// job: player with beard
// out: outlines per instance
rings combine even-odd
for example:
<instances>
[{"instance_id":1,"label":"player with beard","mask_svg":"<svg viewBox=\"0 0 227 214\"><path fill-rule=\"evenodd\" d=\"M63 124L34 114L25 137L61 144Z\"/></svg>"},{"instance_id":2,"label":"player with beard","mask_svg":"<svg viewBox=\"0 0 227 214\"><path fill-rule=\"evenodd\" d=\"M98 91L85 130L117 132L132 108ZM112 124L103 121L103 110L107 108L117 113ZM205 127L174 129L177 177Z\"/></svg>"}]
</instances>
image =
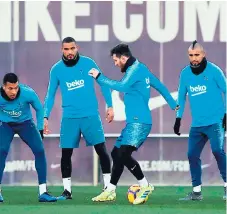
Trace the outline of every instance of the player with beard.
<instances>
[{"instance_id":1,"label":"player with beard","mask_svg":"<svg viewBox=\"0 0 227 214\"><path fill-rule=\"evenodd\" d=\"M111 201L116 199L116 192L115 192L117 184L123 172L125 165L131 173L135 176L141 188L137 195L136 199L134 200L133 204L142 204L150 193L151 194L154 189L153 185L149 183L144 175L138 162L132 157L132 153L138 150L145 141L151 130L152 124L152 119L148 104L150 97L150 90L152 86L163 96L171 108L176 110L179 108L166 87L161 83L159 79L154 76L147 67L147 66L133 57L127 44L119 44L113 48L110 52L115 65L119 67L124 75L124 77L119 81L112 80L106 77L94 68L88 73L93 76L100 85L105 85L113 89L124 93L124 99L126 118L126 127L122 130L121 134L118 138L114 147L111 153L113 160L113 165L110 184L107 187L101 194L91 199L95 202Z\"/></svg>"},{"instance_id":2,"label":"player with beard","mask_svg":"<svg viewBox=\"0 0 227 214\"><path fill-rule=\"evenodd\" d=\"M15 134L18 134L23 141L30 147L35 157L35 165L38 176L39 186L39 202L55 202L57 199L47 193L46 179L47 173L46 159L43 145L42 141L43 135L43 108L38 96L33 89L25 85L19 83L18 77L13 73L7 73L3 79L3 85L0 89L0 185L1 183L6 160L10 147L12 141ZM32 117L30 106L31 106L36 110L37 126L35 124ZM1 185L0 186L0 202L3 202L3 197L1 193Z\"/></svg>"},{"instance_id":3,"label":"player with beard","mask_svg":"<svg viewBox=\"0 0 227 214\"><path fill-rule=\"evenodd\" d=\"M179 131L184 110L186 94L188 94L189 101L191 110L192 120L188 143L188 156L192 181L193 191L188 194L185 198L179 200L202 200L201 185L202 184L201 177L202 173L200 155L207 141L210 140L210 143L213 154L217 162L220 173L224 182L224 194L223 199L226 200L226 190L227 186L226 179L226 154L224 150L224 138L226 127L226 79L221 69L216 65L205 58L205 52L201 44L200 44L195 40L188 50L190 65L187 66L181 71L178 92L178 103L181 107L177 113L177 117L175 122L174 129L175 134L180 135Z\"/></svg>"},{"instance_id":4,"label":"player with beard","mask_svg":"<svg viewBox=\"0 0 227 214\"><path fill-rule=\"evenodd\" d=\"M61 200L72 199L71 182L71 177L72 167L71 158L74 148L78 148L82 133L88 147L89 146L93 146L99 157L101 167L103 174L104 186L107 186L110 180L110 172L111 168L109 156L108 156L104 142L105 142L103 127L99 114L98 108L98 104L95 92L94 81L92 77L88 75L89 70L94 67L101 72L95 61L88 57L78 53L79 47L74 38L68 37L62 40L62 52L63 54L62 59L57 62L50 70L50 75L49 84L44 106L44 133L49 134L48 119L54 104L55 95L59 85L60 87L62 98L62 106L63 114L61 123L60 138L60 148L62 149L61 168L64 190L62 194L57 200ZM101 86L101 90L108 107L106 117L107 121L112 122L114 115L112 107L112 101L110 89L104 86Z\"/></svg>"}]
</instances>

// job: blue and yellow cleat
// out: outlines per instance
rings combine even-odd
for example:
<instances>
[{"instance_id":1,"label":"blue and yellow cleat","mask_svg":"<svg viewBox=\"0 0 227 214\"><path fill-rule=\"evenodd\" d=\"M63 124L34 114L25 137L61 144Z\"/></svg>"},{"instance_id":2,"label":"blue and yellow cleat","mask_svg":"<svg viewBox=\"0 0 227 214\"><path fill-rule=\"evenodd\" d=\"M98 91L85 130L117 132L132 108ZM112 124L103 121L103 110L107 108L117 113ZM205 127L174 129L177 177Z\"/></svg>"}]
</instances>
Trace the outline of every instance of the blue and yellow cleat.
<instances>
[{"instance_id":1,"label":"blue and yellow cleat","mask_svg":"<svg viewBox=\"0 0 227 214\"><path fill-rule=\"evenodd\" d=\"M1 190L0 193L0 202L1 204L4 200L3 197L1 193Z\"/></svg>"},{"instance_id":2,"label":"blue and yellow cleat","mask_svg":"<svg viewBox=\"0 0 227 214\"><path fill-rule=\"evenodd\" d=\"M68 200L72 199L72 193L71 193L67 190L65 189L61 195L62 196L57 197L57 200Z\"/></svg>"},{"instance_id":3,"label":"blue and yellow cleat","mask_svg":"<svg viewBox=\"0 0 227 214\"><path fill-rule=\"evenodd\" d=\"M57 200L57 198L53 196L52 196L48 193L46 192L42 194L39 196L39 202L56 202Z\"/></svg>"},{"instance_id":4,"label":"blue and yellow cleat","mask_svg":"<svg viewBox=\"0 0 227 214\"><path fill-rule=\"evenodd\" d=\"M146 199L154 190L154 186L150 184L146 187L141 187L141 188L137 195L135 200L133 202L134 205L142 204L145 203Z\"/></svg>"}]
</instances>

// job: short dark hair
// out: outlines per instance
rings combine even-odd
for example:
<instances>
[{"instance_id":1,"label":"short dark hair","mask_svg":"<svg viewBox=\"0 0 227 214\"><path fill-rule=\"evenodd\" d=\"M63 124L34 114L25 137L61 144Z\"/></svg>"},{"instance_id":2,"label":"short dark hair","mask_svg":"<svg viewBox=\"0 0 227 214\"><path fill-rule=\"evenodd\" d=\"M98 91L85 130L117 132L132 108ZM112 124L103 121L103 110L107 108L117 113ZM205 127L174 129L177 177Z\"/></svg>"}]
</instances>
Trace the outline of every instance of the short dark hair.
<instances>
[{"instance_id":1,"label":"short dark hair","mask_svg":"<svg viewBox=\"0 0 227 214\"><path fill-rule=\"evenodd\" d=\"M111 49L110 54L112 57L115 53L117 57L120 58L122 55L127 57L131 57L132 55L130 50L127 44L125 44L121 43L123 44L118 44L118 45Z\"/></svg>"},{"instance_id":2,"label":"short dark hair","mask_svg":"<svg viewBox=\"0 0 227 214\"><path fill-rule=\"evenodd\" d=\"M14 73L7 73L3 78L3 84L5 85L7 82L12 83L17 83L19 81L18 76Z\"/></svg>"},{"instance_id":3,"label":"short dark hair","mask_svg":"<svg viewBox=\"0 0 227 214\"><path fill-rule=\"evenodd\" d=\"M73 42L76 43L75 39L71 37L67 37L62 40L62 44L65 43L69 43Z\"/></svg>"}]
</instances>

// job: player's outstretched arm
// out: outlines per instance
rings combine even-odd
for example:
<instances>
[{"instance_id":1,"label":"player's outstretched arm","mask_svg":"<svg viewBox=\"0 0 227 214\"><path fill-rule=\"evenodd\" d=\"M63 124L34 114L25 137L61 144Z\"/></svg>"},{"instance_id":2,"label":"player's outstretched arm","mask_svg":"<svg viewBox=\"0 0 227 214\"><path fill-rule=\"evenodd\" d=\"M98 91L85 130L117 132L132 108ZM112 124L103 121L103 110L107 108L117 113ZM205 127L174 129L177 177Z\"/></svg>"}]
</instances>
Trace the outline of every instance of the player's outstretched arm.
<instances>
[{"instance_id":1,"label":"player's outstretched arm","mask_svg":"<svg viewBox=\"0 0 227 214\"><path fill-rule=\"evenodd\" d=\"M50 74L49 84L48 87L47 92L44 103L44 116L45 118L49 118L51 111L53 107L56 93L59 83L59 82L56 75L55 74L54 69L51 69Z\"/></svg>"},{"instance_id":2,"label":"player's outstretched arm","mask_svg":"<svg viewBox=\"0 0 227 214\"><path fill-rule=\"evenodd\" d=\"M176 110L177 110L177 104L175 100L174 100L166 86L154 75L151 72L150 74L150 85L158 91L164 98L169 105L171 109Z\"/></svg>"},{"instance_id":3,"label":"player's outstretched arm","mask_svg":"<svg viewBox=\"0 0 227 214\"><path fill-rule=\"evenodd\" d=\"M88 73L95 78L100 85L103 85L113 89L117 91L123 92L127 92L130 88L131 85L135 82L134 69L135 68L131 67L120 81L113 80L108 78L102 74L97 70L95 69L93 69Z\"/></svg>"}]
</instances>

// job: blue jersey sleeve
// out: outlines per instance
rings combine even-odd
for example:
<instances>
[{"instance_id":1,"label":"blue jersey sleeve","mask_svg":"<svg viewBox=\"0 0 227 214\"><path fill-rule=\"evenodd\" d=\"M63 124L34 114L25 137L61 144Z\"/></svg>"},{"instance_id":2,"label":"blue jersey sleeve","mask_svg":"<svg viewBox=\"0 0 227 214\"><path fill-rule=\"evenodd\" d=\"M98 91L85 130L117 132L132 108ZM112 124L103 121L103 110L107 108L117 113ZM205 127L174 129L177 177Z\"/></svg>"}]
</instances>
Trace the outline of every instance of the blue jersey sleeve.
<instances>
[{"instance_id":1,"label":"blue jersey sleeve","mask_svg":"<svg viewBox=\"0 0 227 214\"><path fill-rule=\"evenodd\" d=\"M41 102L38 96L34 90L32 89L28 90L30 91L30 103L35 110L36 111L37 127L39 130L43 130L44 122L44 118L43 120L44 114L43 107Z\"/></svg>"},{"instance_id":2,"label":"blue jersey sleeve","mask_svg":"<svg viewBox=\"0 0 227 214\"><path fill-rule=\"evenodd\" d=\"M180 107L181 108L177 111L176 116L176 117L181 118L182 118L184 111L186 99L187 92L187 88L184 82L183 76L183 72L181 72L179 83L178 92L178 101L177 99L178 104Z\"/></svg>"},{"instance_id":3,"label":"blue jersey sleeve","mask_svg":"<svg viewBox=\"0 0 227 214\"><path fill-rule=\"evenodd\" d=\"M150 86L151 86L157 90L164 98L170 107L170 108L174 110L176 108L177 104L175 100L174 100L166 86L153 74L151 72L149 77L150 81Z\"/></svg>"},{"instance_id":4,"label":"blue jersey sleeve","mask_svg":"<svg viewBox=\"0 0 227 214\"><path fill-rule=\"evenodd\" d=\"M216 72L214 76L216 82L219 88L220 88L224 95L224 100L225 108L226 110L226 86L227 88L226 77L224 75L223 71L218 67L215 68L217 68Z\"/></svg>"},{"instance_id":5,"label":"blue jersey sleeve","mask_svg":"<svg viewBox=\"0 0 227 214\"><path fill-rule=\"evenodd\" d=\"M120 81L112 80L108 78L102 74L101 74L97 80L98 83L104 85L105 85L117 91L123 92L127 92L130 88L136 81L135 70L133 66L131 66L127 71L123 78Z\"/></svg>"},{"instance_id":6,"label":"blue jersey sleeve","mask_svg":"<svg viewBox=\"0 0 227 214\"><path fill-rule=\"evenodd\" d=\"M56 71L52 68L50 72L49 83L46 96L44 104L44 117L49 117L54 104L55 97L56 93L59 83L58 79L54 71Z\"/></svg>"},{"instance_id":7,"label":"blue jersey sleeve","mask_svg":"<svg viewBox=\"0 0 227 214\"><path fill-rule=\"evenodd\" d=\"M109 87L105 85L101 84L100 85L101 91L106 103L108 107L112 107L113 106L112 104L112 100L111 91ZM102 73L101 69L99 68L97 64L93 61L92 62L92 67L96 69L101 73Z\"/></svg>"}]
</instances>

